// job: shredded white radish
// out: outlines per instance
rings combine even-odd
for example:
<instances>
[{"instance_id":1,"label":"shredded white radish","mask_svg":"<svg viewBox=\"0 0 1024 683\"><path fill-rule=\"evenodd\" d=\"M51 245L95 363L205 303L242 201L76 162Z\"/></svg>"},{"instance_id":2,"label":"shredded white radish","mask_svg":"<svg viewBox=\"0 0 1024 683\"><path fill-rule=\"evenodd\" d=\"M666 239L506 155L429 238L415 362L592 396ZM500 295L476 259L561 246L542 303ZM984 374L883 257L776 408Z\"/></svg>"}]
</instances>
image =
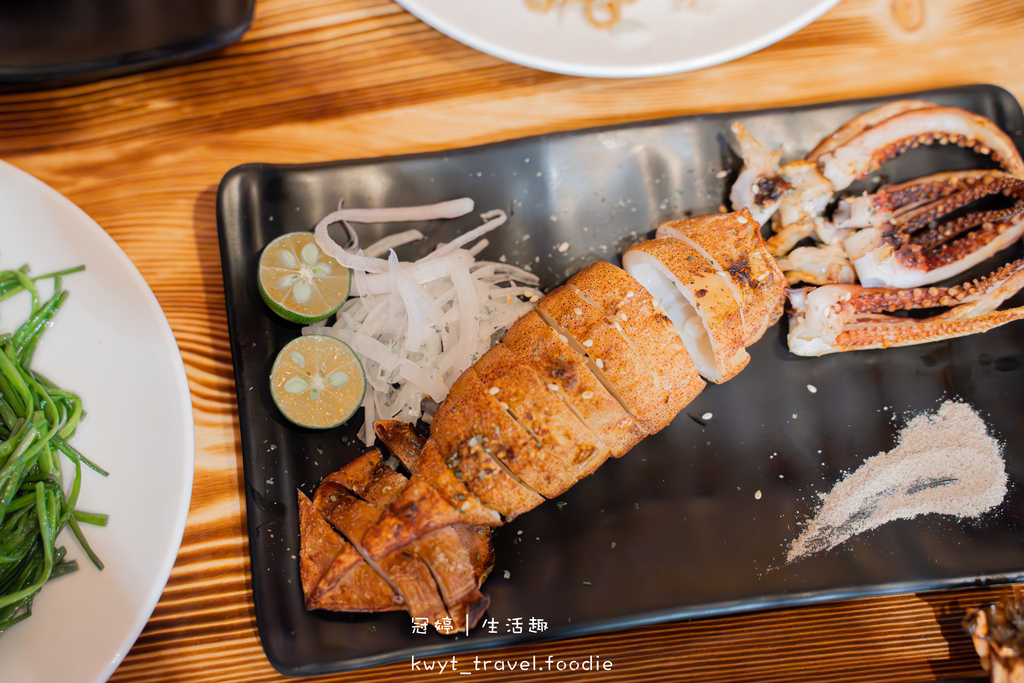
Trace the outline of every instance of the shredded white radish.
<instances>
[{"instance_id":1,"label":"shredded white radish","mask_svg":"<svg viewBox=\"0 0 1024 683\"><path fill-rule=\"evenodd\" d=\"M537 300L538 277L511 264L479 261L475 257L488 245L483 235L503 225L508 218L500 209L481 214L483 224L436 248L417 262L400 261L395 249L425 238L419 229L393 233L359 251L358 238L350 233L351 246L347 249L333 241L326 230L330 224L347 221L368 223L429 220L458 217L473 210L472 200L460 199L428 206L390 209L340 209L321 219L314 232L318 246L352 271L352 296L339 311L333 326L308 326L302 333L332 334L350 345L364 365L368 388L362 405L366 423L358 435L369 446L375 439L372 422L381 418L412 422L422 418L429 423L432 416L423 412L423 405L434 406L445 398L453 382L484 353L510 324L534 307L522 298Z\"/></svg>"},{"instance_id":2,"label":"shredded white radish","mask_svg":"<svg viewBox=\"0 0 1024 683\"><path fill-rule=\"evenodd\" d=\"M381 259L368 257L360 252L347 250L330 238L327 228L332 224L342 222L353 244L352 249L358 249L358 237L348 222L375 223L421 221L459 217L472 211L474 204L470 198L460 198L436 204L410 207L365 209L354 209L340 208L324 217L314 229L315 240L323 251L334 258L342 265L351 269L374 273L387 271L387 262Z\"/></svg>"},{"instance_id":3,"label":"shredded white radish","mask_svg":"<svg viewBox=\"0 0 1024 683\"><path fill-rule=\"evenodd\" d=\"M467 214L473 210L474 204L472 199L465 197L429 205L402 207L354 209L340 208L327 217L333 217L331 222L346 220L351 222L368 223L408 222L456 218Z\"/></svg>"},{"instance_id":4,"label":"shredded white radish","mask_svg":"<svg viewBox=\"0 0 1024 683\"><path fill-rule=\"evenodd\" d=\"M451 242L438 247L435 251L420 260L420 262L436 259L451 253L465 244L473 241L488 232L505 223L507 219L505 212L501 210L493 210L480 215L486 222L482 225L458 237Z\"/></svg>"},{"instance_id":5,"label":"shredded white radish","mask_svg":"<svg viewBox=\"0 0 1024 683\"><path fill-rule=\"evenodd\" d=\"M423 233L418 230L413 229L393 234L385 237L364 250L364 255L371 257L378 257L392 250L409 243L417 241L424 238Z\"/></svg>"}]
</instances>

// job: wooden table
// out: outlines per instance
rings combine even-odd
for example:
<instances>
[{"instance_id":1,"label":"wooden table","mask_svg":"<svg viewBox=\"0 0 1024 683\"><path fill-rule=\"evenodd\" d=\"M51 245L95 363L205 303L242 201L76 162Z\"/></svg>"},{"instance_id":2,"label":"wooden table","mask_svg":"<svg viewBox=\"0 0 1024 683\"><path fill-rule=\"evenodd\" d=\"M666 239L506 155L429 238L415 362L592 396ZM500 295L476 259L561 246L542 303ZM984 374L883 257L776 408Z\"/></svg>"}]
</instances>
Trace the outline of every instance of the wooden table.
<instances>
[{"instance_id":1,"label":"wooden table","mask_svg":"<svg viewBox=\"0 0 1024 683\"><path fill-rule=\"evenodd\" d=\"M1024 99L1024 4L1019 0L846 0L806 29L757 54L701 72L641 80L594 80L552 75L508 64L458 44L416 20L390 0L259 0L253 27L240 43L200 62L60 90L0 96L0 157L41 178L78 204L104 227L138 266L164 308L183 356L192 393L196 444L194 492L183 543L167 587L145 630L114 676L113 681L287 681L271 668L260 647L251 598L237 407L227 333L214 204L216 188L225 171L246 161L305 162L446 149L546 132L684 114L773 107L982 82L998 84ZM833 681L918 681L982 675L968 639L958 627L965 607L990 602L1006 589L980 588L935 594L890 597L658 626L530 646L514 652L577 658L597 653L615 664L600 680ZM438 674L412 674L406 662L316 681L433 680ZM559 681L584 680L565 672Z\"/></svg>"}]
</instances>

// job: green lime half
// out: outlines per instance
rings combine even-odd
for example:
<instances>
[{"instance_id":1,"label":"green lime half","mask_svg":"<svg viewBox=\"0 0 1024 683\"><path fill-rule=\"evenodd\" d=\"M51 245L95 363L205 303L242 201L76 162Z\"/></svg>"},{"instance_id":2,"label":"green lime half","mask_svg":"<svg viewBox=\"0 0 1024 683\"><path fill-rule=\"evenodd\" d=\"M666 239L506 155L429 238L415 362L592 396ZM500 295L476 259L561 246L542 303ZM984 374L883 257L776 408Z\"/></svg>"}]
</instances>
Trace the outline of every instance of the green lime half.
<instances>
[{"instance_id":1,"label":"green lime half","mask_svg":"<svg viewBox=\"0 0 1024 683\"><path fill-rule=\"evenodd\" d=\"M296 425L313 429L328 429L346 422L357 412L363 400L366 384L363 367L351 348L336 338L324 335L305 335L297 338L285 345L276 358L271 370L270 385L272 398L285 417Z\"/></svg>"},{"instance_id":2,"label":"green lime half","mask_svg":"<svg viewBox=\"0 0 1024 683\"><path fill-rule=\"evenodd\" d=\"M338 310L348 297L351 283L350 271L322 251L315 241L312 233L296 232L283 234L268 244L261 255L258 266L258 288L263 299L274 312L289 321L300 323L309 323L323 320Z\"/></svg>"}]
</instances>

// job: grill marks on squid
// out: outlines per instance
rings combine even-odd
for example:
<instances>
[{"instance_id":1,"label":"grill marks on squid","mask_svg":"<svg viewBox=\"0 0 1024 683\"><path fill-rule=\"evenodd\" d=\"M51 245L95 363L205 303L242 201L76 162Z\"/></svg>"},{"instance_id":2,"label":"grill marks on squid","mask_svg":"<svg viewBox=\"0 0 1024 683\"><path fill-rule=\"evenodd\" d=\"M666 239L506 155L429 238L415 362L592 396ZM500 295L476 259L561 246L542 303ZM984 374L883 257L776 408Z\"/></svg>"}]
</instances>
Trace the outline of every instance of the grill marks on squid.
<instances>
[{"instance_id":1,"label":"grill marks on squid","mask_svg":"<svg viewBox=\"0 0 1024 683\"><path fill-rule=\"evenodd\" d=\"M538 444L537 461L523 464L524 468L535 470L545 485L545 490L538 489L548 498L561 494L607 458L609 450L577 417L558 395L560 389L554 384L545 385L535 370L500 343L484 355L474 367L488 393L500 402Z\"/></svg>"},{"instance_id":2,"label":"grill marks on squid","mask_svg":"<svg viewBox=\"0 0 1024 683\"><path fill-rule=\"evenodd\" d=\"M1019 221L1024 213L1024 181L1008 176L1002 176L978 183L907 212L883 225L883 236L896 250L903 262L912 267L923 267L929 270L957 261L990 243ZM1005 206L993 206L995 201Z\"/></svg>"},{"instance_id":3,"label":"grill marks on squid","mask_svg":"<svg viewBox=\"0 0 1024 683\"><path fill-rule=\"evenodd\" d=\"M558 395L588 427L609 449L613 457L622 456L647 434L627 410L617 392L592 359L587 357L586 349L559 329L554 321L546 322L539 311L534 311L522 317L507 331L502 340L502 346L512 352L523 362L529 363L544 385L556 385Z\"/></svg>"},{"instance_id":4,"label":"grill marks on squid","mask_svg":"<svg viewBox=\"0 0 1024 683\"><path fill-rule=\"evenodd\" d=\"M446 526L425 534L403 547L376 558L362 545L366 532L377 524L405 487L408 480L383 460L379 451L373 450L361 456L325 479L318 488L313 501L299 493L303 533L315 533L326 552L311 552L304 541L300 563L304 572L303 581L317 584L316 598L311 605L307 590L307 607L324 607L354 611L407 610L413 618L425 618L431 623L451 622L450 633L468 621L476 622L490 602L478 589L494 561L488 533L484 527ZM369 596L374 601L356 605L352 600L360 595ZM336 547L339 551L327 562Z\"/></svg>"},{"instance_id":5,"label":"grill marks on squid","mask_svg":"<svg viewBox=\"0 0 1024 683\"><path fill-rule=\"evenodd\" d=\"M395 609L397 604L449 634L456 625L476 623L489 603L478 589L493 565L488 526L497 526L562 493L610 458L621 456L645 436L663 428L705 386L688 349L665 309L636 279L615 266L601 262L588 267L539 302L536 310L518 319L501 340L455 381L434 415L429 439L421 439L413 428L390 422L378 422L373 429L395 457L385 460L374 450L324 479L312 503L299 492L303 541L300 562L308 607L356 611ZM761 286L748 281L756 273L746 264L734 264L743 284L732 288L722 283L713 258L681 265L703 289L696 296L709 300L699 316L716 330L735 316L734 337L754 339L768 323L751 319L749 325L740 325L739 302ZM671 239L658 241L671 252L697 253L692 246ZM408 479L392 465L398 460L410 471ZM717 299L730 313L712 314ZM755 245L770 259L762 241Z\"/></svg>"}]
</instances>

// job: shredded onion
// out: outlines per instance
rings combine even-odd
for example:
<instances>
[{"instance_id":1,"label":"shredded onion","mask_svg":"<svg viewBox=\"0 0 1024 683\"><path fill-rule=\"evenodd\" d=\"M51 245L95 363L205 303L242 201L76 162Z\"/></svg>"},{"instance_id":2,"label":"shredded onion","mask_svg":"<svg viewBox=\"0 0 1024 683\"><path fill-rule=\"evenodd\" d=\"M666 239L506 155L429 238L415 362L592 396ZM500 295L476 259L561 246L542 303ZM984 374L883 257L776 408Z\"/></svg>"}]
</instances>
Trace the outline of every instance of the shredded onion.
<instances>
[{"instance_id":1,"label":"shredded onion","mask_svg":"<svg viewBox=\"0 0 1024 683\"><path fill-rule=\"evenodd\" d=\"M332 240L326 228L336 222L386 222L429 220L461 216L473 209L473 201L466 198L429 206L388 209L340 209L321 219L313 233L322 250L353 271L352 296L339 311L334 325L305 327L303 333L331 334L349 344L363 363L369 388L362 404L366 422L358 435L369 446L375 439L372 423L379 418L411 422L432 417L422 411L424 406L434 406L445 398L453 382L489 348L506 327L534 307L520 297L536 300L537 276L509 264L479 261L475 258L488 244L482 236L506 223L507 217L500 209L481 214L483 224L440 246L417 262L401 261L394 250L425 237L418 229L394 233L359 251L357 237L350 236L353 245L347 250Z\"/></svg>"},{"instance_id":2,"label":"shredded onion","mask_svg":"<svg viewBox=\"0 0 1024 683\"><path fill-rule=\"evenodd\" d=\"M378 257L392 250L404 245L424 238L423 232L414 229L393 234L385 237L364 250L364 255L371 257Z\"/></svg>"}]
</instances>

